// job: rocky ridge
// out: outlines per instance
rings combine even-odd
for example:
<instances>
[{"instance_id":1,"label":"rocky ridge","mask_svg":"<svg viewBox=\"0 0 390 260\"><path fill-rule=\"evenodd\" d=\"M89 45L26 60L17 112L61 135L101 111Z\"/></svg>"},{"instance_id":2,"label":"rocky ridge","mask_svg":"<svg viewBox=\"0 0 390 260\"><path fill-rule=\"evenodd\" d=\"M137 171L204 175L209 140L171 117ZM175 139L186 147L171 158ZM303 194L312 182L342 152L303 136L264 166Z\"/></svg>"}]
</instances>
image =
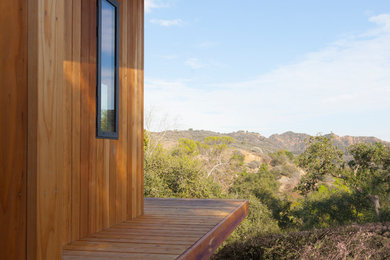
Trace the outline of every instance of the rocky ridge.
<instances>
[{"instance_id":1,"label":"rocky ridge","mask_svg":"<svg viewBox=\"0 0 390 260\"><path fill-rule=\"evenodd\" d=\"M265 137L259 133L244 131L240 131L229 133L221 133L204 130L170 130L163 133L152 133L155 135L159 135L163 144L169 147L175 145L180 138L188 138L199 142L208 136L226 136L233 137L236 141L232 146L241 149L249 151L253 153L264 154L281 150L286 150L290 151L296 155L301 153L305 150L306 144L306 140L311 136L303 133L295 133L291 131L280 134L272 134L269 138ZM355 136L339 136L335 134L332 134L334 138L334 142L336 146L343 150L351 145L359 143L373 143L380 142L390 146L390 142L387 142L375 137Z\"/></svg>"}]
</instances>

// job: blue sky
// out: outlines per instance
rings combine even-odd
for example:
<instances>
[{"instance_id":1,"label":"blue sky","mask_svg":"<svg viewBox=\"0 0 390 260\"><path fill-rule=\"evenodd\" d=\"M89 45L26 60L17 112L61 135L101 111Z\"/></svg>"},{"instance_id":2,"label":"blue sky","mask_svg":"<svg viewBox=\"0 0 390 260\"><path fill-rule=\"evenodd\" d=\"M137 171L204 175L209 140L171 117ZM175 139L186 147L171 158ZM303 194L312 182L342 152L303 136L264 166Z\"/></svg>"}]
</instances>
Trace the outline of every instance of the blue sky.
<instances>
[{"instance_id":1,"label":"blue sky","mask_svg":"<svg viewBox=\"0 0 390 260\"><path fill-rule=\"evenodd\" d=\"M341 1L311 1L209 0L145 0L145 93L146 125L154 131L160 128L193 129L203 129L225 132L244 130L258 132L266 136L287 131L302 132L312 134L333 132L340 135L356 135L375 136L390 141L390 1L361 1L357 0Z\"/></svg>"}]
</instances>

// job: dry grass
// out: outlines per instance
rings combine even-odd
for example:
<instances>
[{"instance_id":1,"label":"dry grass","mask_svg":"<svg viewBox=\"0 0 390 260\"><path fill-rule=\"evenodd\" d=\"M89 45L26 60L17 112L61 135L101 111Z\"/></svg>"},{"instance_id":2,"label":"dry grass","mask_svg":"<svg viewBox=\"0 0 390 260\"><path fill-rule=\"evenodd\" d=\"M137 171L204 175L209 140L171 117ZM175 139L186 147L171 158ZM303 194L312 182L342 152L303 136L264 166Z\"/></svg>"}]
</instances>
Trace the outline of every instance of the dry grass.
<instances>
[{"instance_id":1,"label":"dry grass","mask_svg":"<svg viewBox=\"0 0 390 260\"><path fill-rule=\"evenodd\" d=\"M390 223L371 223L363 225L356 225L334 228L309 231L296 232L284 235L258 236L244 241L240 241L226 246L218 252L214 259L296 259L335 260L386 259L390 259Z\"/></svg>"}]
</instances>

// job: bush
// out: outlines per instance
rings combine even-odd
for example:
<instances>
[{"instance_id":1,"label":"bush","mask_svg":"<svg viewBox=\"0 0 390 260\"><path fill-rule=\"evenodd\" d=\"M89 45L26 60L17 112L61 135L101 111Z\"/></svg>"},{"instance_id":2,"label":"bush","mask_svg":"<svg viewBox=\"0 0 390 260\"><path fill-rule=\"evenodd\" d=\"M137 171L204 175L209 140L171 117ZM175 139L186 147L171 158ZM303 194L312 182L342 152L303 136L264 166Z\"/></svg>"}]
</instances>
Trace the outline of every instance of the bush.
<instances>
[{"instance_id":1,"label":"bush","mask_svg":"<svg viewBox=\"0 0 390 260\"><path fill-rule=\"evenodd\" d=\"M145 160L144 167L145 197L169 197L192 198L219 198L223 196L221 187L211 178L208 178L202 170L202 166L199 160L191 156L184 153L171 153L158 146L157 149Z\"/></svg>"},{"instance_id":2,"label":"bush","mask_svg":"<svg viewBox=\"0 0 390 260\"><path fill-rule=\"evenodd\" d=\"M228 243L237 240L247 239L252 236L262 234L280 233L277 221L273 218L271 210L269 210L267 206L260 202L260 200L254 196L247 198L249 202L249 213L247 217L231 235L227 241Z\"/></svg>"},{"instance_id":3,"label":"bush","mask_svg":"<svg viewBox=\"0 0 390 260\"><path fill-rule=\"evenodd\" d=\"M352 259L390 259L390 223L378 223L376 224L367 224L362 226L356 225L342 227L338 228L296 232L285 235L273 235L265 236L263 235L255 236L245 241L241 240L233 243L226 246L215 255L213 257L214 260L223 259L314 259L322 260L331 259L337 260Z\"/></svg>"},{"instance_id":4,"label":"bush","mask_svg":"<svg viewBox=\"0 0 390 260\"><path fill-rule=\"evenodd\" d=\"M349 191L346 187L336 183L334 187L330 188L324 185L321 185L318 190L308 195L307 197L296 203L292 209L292 214L301 221L301 229L324 228L349 224L354 223L363 223L375 220L375 216L371 204L366 197L360 194Z\"/></svg>"}]
</instances>

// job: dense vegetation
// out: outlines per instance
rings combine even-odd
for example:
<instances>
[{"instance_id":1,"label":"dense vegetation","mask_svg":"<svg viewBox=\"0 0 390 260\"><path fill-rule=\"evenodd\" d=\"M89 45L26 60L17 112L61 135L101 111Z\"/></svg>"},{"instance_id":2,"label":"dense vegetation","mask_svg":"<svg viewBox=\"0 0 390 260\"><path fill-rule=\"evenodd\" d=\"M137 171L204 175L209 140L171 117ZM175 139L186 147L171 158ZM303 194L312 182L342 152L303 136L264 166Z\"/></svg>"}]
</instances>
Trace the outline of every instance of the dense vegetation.
<instances>
[{"instance_id":1,"label":"dense vegetation","mask_svg":"<svg viewBox=\"0 0 390 260\"><path fill-rule=\"evenodd\" d=\"M344 229L335 227L359 224L390 221L390 148L382 144L356 144L342 152L332 143L332 135L311 137L307 141L306 151L295 157L291 152L283 150L268 154L262 163L249 162L245 164L245 156L239 151L232 151L228 149L235 140L231 137L215 136L206 137L202 142L186 139L180 139L177 145L170 149L166 149L146 132L145 137L145 196L154 197L205 198L241 198L248 199L250 203L250 214L231 236L215 257L217 259L225 259L229 256L236 259L290 259L314 257L319 254L341 255L338 259L355 258L357 252L354 248L364 240L366 245L377 245L370 251L372 257L383 256L382 249L389 247L389 234L382 235L374 232L363 231L357 227ZM299 177L299 182L291 189L281 189L281 177L290 177L294 175ZM344 247L331 246L330 234L345 242Z\"/></svg>"},{"instance_id":2,"label":"dense vegetation","mask_svg":"<svg viewBox=\"0 0 390 260\"><path fill-rule=\"evenodd\" d=\"M265 235L254 236L245 240L238 240L225 246L214 258L217 259L314 259L318 260L339 259L378 259L376 260L390 259L390 223L372 223L360 225L351 225L340 227L293 232L287 234Z\"/></svg>"}]
</instances>

